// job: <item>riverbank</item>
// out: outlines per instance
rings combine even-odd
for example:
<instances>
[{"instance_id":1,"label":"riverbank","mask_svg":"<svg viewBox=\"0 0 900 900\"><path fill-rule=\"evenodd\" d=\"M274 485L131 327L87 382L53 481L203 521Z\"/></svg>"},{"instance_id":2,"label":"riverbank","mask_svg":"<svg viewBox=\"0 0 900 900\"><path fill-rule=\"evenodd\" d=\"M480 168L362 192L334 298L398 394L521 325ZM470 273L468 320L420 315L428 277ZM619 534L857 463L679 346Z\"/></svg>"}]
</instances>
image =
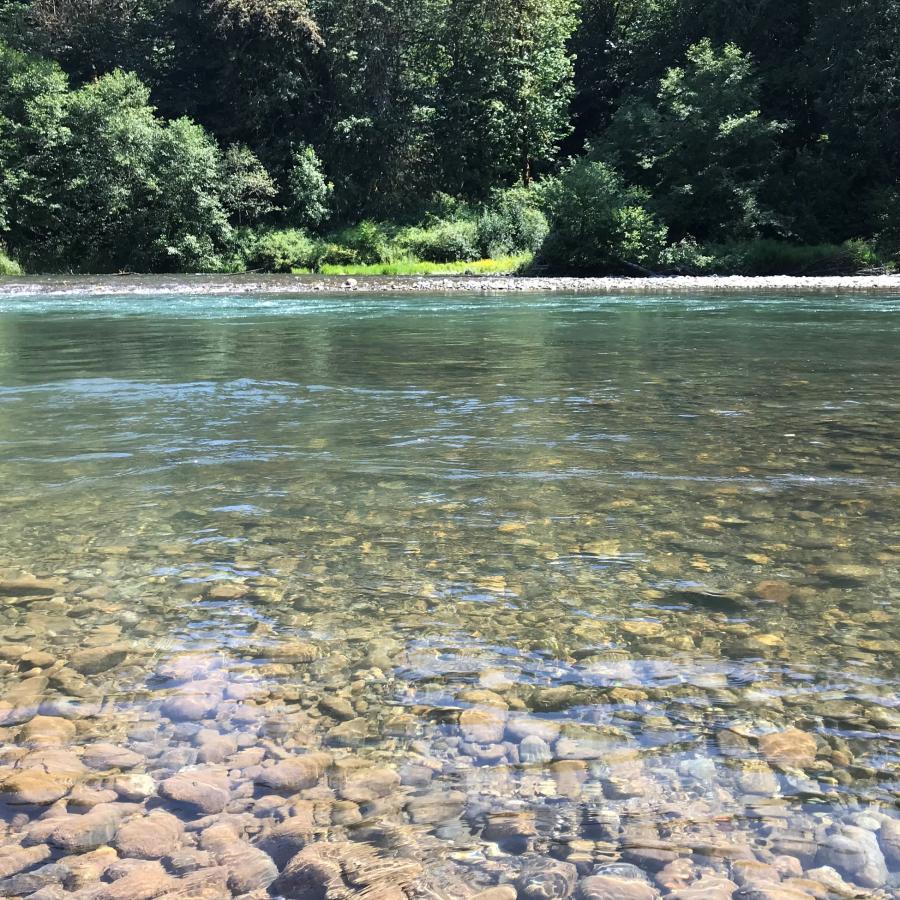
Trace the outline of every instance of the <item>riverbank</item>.
<instances>
[{"instance_id":1,"label":"riverbank","mask_svg":"<svg viewBox=\"0 0 900 900\"><path fill-rule=\"evenodd\" d=\"M768 277L724 276L696 276L632 278L612 277L589 278L569 277L381 277L349 278L340 276L240 275L231 276L173 275L169 276L101 276L0 278L0 296L54 295L76 293L96 296L130 294L220 294L394 293L549 293L614 294L706 292L712 293L806 292L900 292L900 275L821 277L772 276Z\"/></svg>"}]
</instances>

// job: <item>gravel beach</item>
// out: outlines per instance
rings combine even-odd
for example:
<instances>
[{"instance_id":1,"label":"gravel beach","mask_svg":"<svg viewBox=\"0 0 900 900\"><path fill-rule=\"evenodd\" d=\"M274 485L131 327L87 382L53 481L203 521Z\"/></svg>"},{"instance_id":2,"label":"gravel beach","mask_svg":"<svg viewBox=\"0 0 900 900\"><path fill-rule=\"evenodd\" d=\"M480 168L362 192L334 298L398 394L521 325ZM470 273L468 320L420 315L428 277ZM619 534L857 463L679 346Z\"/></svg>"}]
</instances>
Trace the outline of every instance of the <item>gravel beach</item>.
<instances>
[{"instance_id":1,"label":"gravel beach","mask_svg":"<svg viewBox=\"0 0 900 900\"><path fill-rule=\"evenodd\" d=\"M272 294L343 293L522 293L634 294L643 293L748 293L771 292L791 293L826 292L900 292L900 275L868 275L833 277L805 277L783 276L757 277L731 276L622 278L534 277L334 277L276 275L196 276L130 276L101 276L0 278L0 296L48 295L74 293L97 296L141 293L168 294L200 293L207 294L263 293Z\"/></svg>"}]
</instances>

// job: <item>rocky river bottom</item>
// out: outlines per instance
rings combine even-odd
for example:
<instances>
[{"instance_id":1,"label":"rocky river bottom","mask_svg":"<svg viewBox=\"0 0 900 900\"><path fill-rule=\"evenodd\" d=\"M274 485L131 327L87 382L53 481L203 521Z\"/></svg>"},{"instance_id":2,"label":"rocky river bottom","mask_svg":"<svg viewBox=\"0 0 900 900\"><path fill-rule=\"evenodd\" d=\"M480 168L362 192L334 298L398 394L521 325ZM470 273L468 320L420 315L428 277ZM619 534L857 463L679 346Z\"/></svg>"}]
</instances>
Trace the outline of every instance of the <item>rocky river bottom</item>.
<instances>
[{"instance_id":1,"label":"rocky river bottom","mask_svg":"<svg viewBox=\"0 0 900 900\"><path fill-rule=\"evenodd\" d=\"M92 295L81 285L51 294L0 293L0 896L43 900L156 898L330 900L796 900L803 898L900 898L900 617L900 301L892 295L701 296L321 296L166 294Z\"/></svg>"}]
</instances>

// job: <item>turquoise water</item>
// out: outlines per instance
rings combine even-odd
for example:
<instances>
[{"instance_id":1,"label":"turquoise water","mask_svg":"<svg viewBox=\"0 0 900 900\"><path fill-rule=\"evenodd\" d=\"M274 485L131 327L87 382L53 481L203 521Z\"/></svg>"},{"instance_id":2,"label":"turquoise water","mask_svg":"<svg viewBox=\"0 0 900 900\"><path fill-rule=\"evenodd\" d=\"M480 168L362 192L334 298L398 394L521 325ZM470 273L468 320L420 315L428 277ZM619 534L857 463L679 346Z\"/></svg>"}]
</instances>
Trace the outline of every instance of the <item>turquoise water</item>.
<instances>
[{"instance_id":1,"label":"turquoise water","mask_svg":"<svg viewBox=\"0 0 900 900\"><path fill-rule=\"evenodd\" d=\"M900 543L900 300L890 296L729 297L441 296L430 297L0 295L0 663L5 841L15 845L53 801L82 816L98 790L127 819L161 807L194 828L206 811L174 795L166 780L197 767L227 779L228 803L214 815L241 816L240 840L263 849L272 828L306 808L315 820L305 843L352 841L422 867L408 891L467 897L467 888L514 881L535 861L567 861L584 877L608 863L628 861L659 889L678 858L688 883L717 875L734 880L742 859L780 865L783 880L830 865L865 892L900 886L891 837L897 802ZM317 785L276 787L265 773L282 758L322 749L331 755ZM137 753L130 766L80 767L98 742ZM12 776L36 765L58 778L35 804ZM152 777L149 795L135 801L119 786L123 771ZM846 852L860 829L875 837L875 851ZM259 889L292 897L283 880ZM188 877L167 855L166 874ZM49 841L51 862L66 849Z\"/></svg>"}]
</instances>

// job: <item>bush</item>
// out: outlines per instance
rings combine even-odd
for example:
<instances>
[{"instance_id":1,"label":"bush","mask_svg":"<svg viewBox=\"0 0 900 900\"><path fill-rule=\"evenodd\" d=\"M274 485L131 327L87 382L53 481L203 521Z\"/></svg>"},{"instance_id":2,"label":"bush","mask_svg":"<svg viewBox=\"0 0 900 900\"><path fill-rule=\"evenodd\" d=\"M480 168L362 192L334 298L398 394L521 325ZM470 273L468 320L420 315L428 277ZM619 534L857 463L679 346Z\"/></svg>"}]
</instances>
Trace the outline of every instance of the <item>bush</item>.
<instances>
[{"instance_id":1,"label":"bush","mask_svg":"<svg viewBox=\"0 0 900 900\"><path fill-rule=\"evenodd\" d=\"M477 226L474 222L463 220L441 221L429 226L410 228L400 235L397 243L416 258L427 262L438 263L467 262L479 259L480 255L477 244Z\"/></svg>"},{"instance_id":2,"label":"bush","mask_svg":"<svg viewBox=\"0 0 900 900\"><path fill-rule=\"evenodd\" d=\"M259 235L249 250L247 264L249 269L278 273L288 273L298 268L315 268L318 264L318 247L304 232L294 229L278 231L272 231Z\"/></svg>"},{"instance_id":3,"label":"bush","mask_svg":"<svg viewBox=\"0 0 900 900\"><path fill-rule=\"evenodd\" d=\"M334 243L326 243L319 246L319 261L321 265L349 266L359 263L359 256L355 249Z\"/></svg>"},{"instance_id":4,"label":"bush","mask_svg":"<svg viewBox=\"0 0 900 900\"><path fill-rule=\"evenodd\" d=\"M315 228L328 218L333 191L333 186L325 179L321 162L312 147L304 146L293 154L293 163L288 175L288 181L290 201L289 212L294 222L305 227Z\"/></svg>"},{"instance_id":5,"label":"bush","mask_svg":"<svg viewBox=\"0 0 900 900\"><path fill-rule=\"evenodd\" d=\"M724 244L700 245L691 237L665 248L660 257L660 267L669 274L690 275L728 275L769 276L773 275L814 276L852 274L878 265L879 260L872 246L865 241L849 241L843 244L799 245L781 241L762 239Z\"/></svg>"},{"instance_id":6,"label":"bush","mask_svg":"<svg viewBox=\"0 0 900 900\"><path fill-rule=\"evenodd\" d=\"M2 249L0 249L0 276L18 276L23 274L20 266L13 260L8 257Z\"/></svg>"},{"instance_id":7,"label":"bush","mask_svg":"<svg viewBox=\"0 0 900 900\"><path fill-rule=\"evenodd\" d=\"M522 187L496 192L491 204L480 216L477 223L477 239L479 252L483 258L498 258L510 255L536 251L547 236L549 228L546 218L539 207L539 199L536 192Z\"/></svg>"},{"instance_id":8,"label":"bush","mask_svg":"<svg viewBox=\"0 0 900 900\"><path fill-rule=\"evenodd\" d=\"M853 274L874 264L876 260L872 249L862 241L848 242L840 245L826 244L808 246L770 240L757 240L744 244L732 245L725 248L736 271L746 275L808 275L813 276Z\"/></svg>"},{"instance_id":9,"label":"bush","mask_svg":"<svg viewBox=\"0 0 900 900\"><path fill-rule=\"evenodd\" d=\"M345 229L336 235L335 243L347 248L356 253L357 261L364 264L385 263L394 261L397 253L386 228L378 223L366 220L356 225Z\"/></svg>"},{"instance_id":10,"label":"bush","mask_svg":"<svg viewBox=\"0 0 900 900\"><path fill-rule=\"evenodd\" d=\"M657 264L665 246L667 230L645 207L646 195L638 189L627 185L615 171L603 163L583 159L570 166L560 177L544 184L543 195L548 215L550 231L539 252L537 263L554 271L599 274L624 271L639 272Z\"/></svg>"}]
</instances>

